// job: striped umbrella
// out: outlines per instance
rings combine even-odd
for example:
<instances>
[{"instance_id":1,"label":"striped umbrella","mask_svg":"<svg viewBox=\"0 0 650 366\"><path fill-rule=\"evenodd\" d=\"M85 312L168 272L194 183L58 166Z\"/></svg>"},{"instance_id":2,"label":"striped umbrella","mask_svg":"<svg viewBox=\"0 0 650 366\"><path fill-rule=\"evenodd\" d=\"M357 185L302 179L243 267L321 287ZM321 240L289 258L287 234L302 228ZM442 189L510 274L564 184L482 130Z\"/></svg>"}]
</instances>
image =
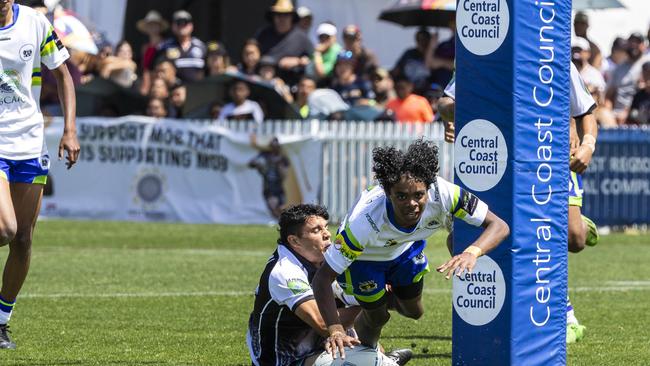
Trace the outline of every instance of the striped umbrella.
<instances>
[{"instance_id":1,"label":"striped umbrella","mask_svg":"<svg viewBox=\"0 0 650 366\"><path fill-rule=\"evenodd\" d=\"M398 0L395 4L381 12L378 19L396 23L403 26L429 26L448 27L455 20L456 0Z\"/></svg>"}]
</instances>

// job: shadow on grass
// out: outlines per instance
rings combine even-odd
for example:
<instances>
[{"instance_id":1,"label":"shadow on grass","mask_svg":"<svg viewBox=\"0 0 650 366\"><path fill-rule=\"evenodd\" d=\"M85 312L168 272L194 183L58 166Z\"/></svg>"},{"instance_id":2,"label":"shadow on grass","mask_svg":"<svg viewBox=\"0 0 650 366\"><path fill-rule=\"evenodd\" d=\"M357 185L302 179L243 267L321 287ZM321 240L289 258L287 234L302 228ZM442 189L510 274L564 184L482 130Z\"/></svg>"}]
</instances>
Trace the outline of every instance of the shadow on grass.
<instances>
[{"instance_id":1,"label":"shadow on grass","mask_svg":"<svg viewBox=\"0 0 650 366\"><path fill-rule=\"evenodd\" d=\"M16 363L11 363L8 365L18 365L41 366L59 366L82 365L95 364L88 361L82 360L54 360L50 361L34 360L27 358L18 358L20 359L15 359ZM102 364L106 366L117 365L127 365L131 366L142 365L172 365L169 363L158 361L145 361L123 360L115 360L113 361L108 361ZM6 365L4 362L2 365Z\"/></svg>"},{"instance_id":2,"label":"shadow on grass","mask_svg":"<svg viewBox=\"0 0 650 366\"><path fill-rule=\"evenodd\" d=\"M395 339L414 340L421 339L425 340L446 341L451 341L452 337L448 336L428 335L390 335L388 336L383 336L380 338L387 339Z\"/></svg>"},{"instance_id":3,"label":"shadow on grass","mask_svg":"<svg viewBox=\"0 0 650 366\"><path fill-rule=\"evenodd\" d=\"M451 359L451 353L436 353L438 354L430 353L432 354L427 353L427 354L418 353L413 355L413 359Z\"/></svg>"}]
</instances>

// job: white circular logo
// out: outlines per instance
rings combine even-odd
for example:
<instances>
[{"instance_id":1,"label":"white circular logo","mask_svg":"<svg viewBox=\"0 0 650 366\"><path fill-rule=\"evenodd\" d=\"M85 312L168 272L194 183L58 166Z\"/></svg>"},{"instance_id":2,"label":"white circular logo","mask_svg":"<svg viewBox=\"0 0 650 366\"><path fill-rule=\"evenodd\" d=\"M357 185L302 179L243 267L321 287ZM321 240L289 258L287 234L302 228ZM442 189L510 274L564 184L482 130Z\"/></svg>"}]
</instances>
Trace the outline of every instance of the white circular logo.
<instances>
[{"instance_id":1,"label":"white circular logo","mask_svg":"<svg viewBox=\"0 0 650 366\"><path fill-rule=\"evenodd\" d=\"M459 0L457 7L457 33L463 45L472 53L481 56L490 54L499 48L507 35L509 26L509 12L506 0Z\"/></svg>"},{"instance_id":2,"label":"white circular logo","mask_svg":"<svg viewBox=\"0 0 650 366\"><path fill-rule=\"evenodd\" d=\"M456 312L463 320L469 324L477 326L485 325L495 319L501 310L505 300L506 292L506 287L502 271L496 262L487 256L483 256L477 259L476 265L471 273L465 272L461 277L453 276L453 289L452 294L453 306Z\"/></svg>"},{"instance_id":3,"label":"white circular logo","mask_svg":"<svg viewBox=\"0 0 650 366\"><path fill-rule=\"evenodd\" d=\"M34 46L30 44L26 44L21 47L19 51L20 56L23 61L28 61L32 59L34 55Z\"/></svg>"},{"instance_id":4,"label":"white circular logo","mask_svg":"<svg viewBox=\"0 0 650 366\"><path fill-rule=\"evenodd\" d=\"M454 149L455 170L458 177L469 189L476 191L486 191L497 185L503 176L507 167L508 151L506 141L498 127L491 122L483 119L476 119L468 123L461 129L456 138Z\"/></svg>"}]
</instances>

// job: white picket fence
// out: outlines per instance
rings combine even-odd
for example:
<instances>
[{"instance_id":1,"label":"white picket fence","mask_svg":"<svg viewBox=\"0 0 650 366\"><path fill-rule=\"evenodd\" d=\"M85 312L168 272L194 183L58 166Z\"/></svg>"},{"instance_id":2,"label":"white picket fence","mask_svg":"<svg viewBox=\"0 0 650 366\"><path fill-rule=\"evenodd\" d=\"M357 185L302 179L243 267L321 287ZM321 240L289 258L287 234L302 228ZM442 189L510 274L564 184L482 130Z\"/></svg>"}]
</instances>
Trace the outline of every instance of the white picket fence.
<instances>
[{"instance_id":1,"label":"white picket fence","mask_svg":"<svg viewBox=\"0 0 650 366\"><path fill-rule=\"evenodd\" d=\"M444 129L441 123L415 124L385 122L351 121L313 121L266 121L260 125L253 123L237 121L211 122L236 131L245 132L255 132L260 136L277 134L290 135L308 135L323 141L323 151L321 193L321 203L327 207L334 222L342 219L361 191L375 182L372 172L372 151L375 147L391 145L404 150L414 140L422 136L429 140L436 142L439 148L440 158L439 164L440 170L439 175L447 179L453 179L453 144L444 143Z\"/></svg>"}]
</instances>

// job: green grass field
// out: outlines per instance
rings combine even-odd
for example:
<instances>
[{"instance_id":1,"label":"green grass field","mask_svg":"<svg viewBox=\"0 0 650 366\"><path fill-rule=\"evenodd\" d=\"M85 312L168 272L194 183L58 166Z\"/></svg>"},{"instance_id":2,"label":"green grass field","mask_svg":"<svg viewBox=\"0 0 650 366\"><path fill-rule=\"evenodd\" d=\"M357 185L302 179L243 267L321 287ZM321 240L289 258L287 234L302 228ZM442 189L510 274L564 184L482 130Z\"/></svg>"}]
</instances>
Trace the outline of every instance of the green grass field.
<instances>
[{"instance_id":1,"label":"green grass field","mask_svg":"<svg viewBox=\"0 0 650 366\"><path fill-rule=\"evenodd\" d=\"M32 269L15 309L11 326L18 350L0 352L0 365L250 365L244 340L245 330L258 277L275 244L276 232L272 227L53 221L41 221L37 227L33 253ZM570 257L570 294L578 317L589 329L584 341L568 347L568 365L650 365L650 316L647 311L650 300L650 235L603 237L601 244ZM435 273L426 279L425 316L418 322L395 315L384 331L382 342L387 349L416 346L416 357L409 365L449 365L451 361L451 284ZM429 241L427 253L432 264L442 263L447 256L440 236ZM2 247L0 260L4 261L8 249Z\"/></svg>"}]
</instances>

